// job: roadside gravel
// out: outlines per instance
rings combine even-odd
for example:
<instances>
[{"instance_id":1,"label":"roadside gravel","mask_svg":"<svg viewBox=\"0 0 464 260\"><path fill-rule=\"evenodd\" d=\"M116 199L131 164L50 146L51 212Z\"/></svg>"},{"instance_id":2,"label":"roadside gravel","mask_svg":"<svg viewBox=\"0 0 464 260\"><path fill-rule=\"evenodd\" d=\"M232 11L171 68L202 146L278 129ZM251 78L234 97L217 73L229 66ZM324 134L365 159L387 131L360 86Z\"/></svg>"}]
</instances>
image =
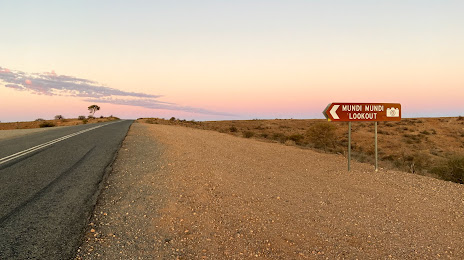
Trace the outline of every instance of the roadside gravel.
<instances>
[{"instance_id":1,"label":"roadside gravel","mask_svg":"<svg viewBox=\"0 0 464 260\"><path fill-rule=\"evenodd\" d=\"M352 163L352 172L346 172L346 159L341 156L300 149L296 147L241 138L210 131L174 126L134 123L124 143L99 201L85 242L78 255L78 259L247 259L443 259L464 259L464 198L464 186L417 175L391 171L374 172L371 165Z\"/></svg>"}]
</instances>

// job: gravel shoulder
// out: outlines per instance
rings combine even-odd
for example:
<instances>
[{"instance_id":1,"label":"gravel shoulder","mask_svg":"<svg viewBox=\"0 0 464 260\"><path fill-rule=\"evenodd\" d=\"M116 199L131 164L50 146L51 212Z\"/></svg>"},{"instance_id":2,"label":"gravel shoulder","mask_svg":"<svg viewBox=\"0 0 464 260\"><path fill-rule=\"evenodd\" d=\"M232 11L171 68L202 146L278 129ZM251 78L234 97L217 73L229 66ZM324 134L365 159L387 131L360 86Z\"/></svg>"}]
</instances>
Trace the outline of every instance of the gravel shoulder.
<instances>
[{"instance_id":1,"label":"gravel shoulder","mask_svg":"<svg viewBox=\"0 0 464 260\"><path fill-rule=\"evenodd\" d=\"M85 241L76 259L246 259L250 258L265 259L430 259L444 258L464 259L464 246L462 242L464 235L464 186L427 177L392 171L374 172L370 164L352 163L352 172L346 172L346 159L342 156L320 153L295 147L241 138L210 131L174 126L134 123L131 128L115 162L113 171L109 176L96 207Z\"/></svg>"}]
</instances>

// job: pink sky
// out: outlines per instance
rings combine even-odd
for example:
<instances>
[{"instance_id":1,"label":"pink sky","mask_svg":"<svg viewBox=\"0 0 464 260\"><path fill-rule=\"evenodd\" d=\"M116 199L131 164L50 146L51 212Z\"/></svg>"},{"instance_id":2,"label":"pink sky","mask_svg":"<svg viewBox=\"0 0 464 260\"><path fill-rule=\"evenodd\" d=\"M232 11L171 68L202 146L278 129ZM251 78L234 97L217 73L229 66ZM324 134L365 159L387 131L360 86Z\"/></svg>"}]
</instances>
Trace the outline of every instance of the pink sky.
<instances>
[{"instance_id":1,"label":"pink sky","mask_svg":"<svg viewBox=\"0 0 464 260\"><path fill-rule=\"evenodd\" d=\"M105 2L92 3L92 9L87 8L89 3L28 3L28 9L19 1L5 3L0 10L0 23L4 24L0 46L0 121L33 120L37 118L51 118L57 114L69 117L88 114L87 107L94 103L102 107L101 115L115 115L125 118L152 117L174 117L199 120L215 120L269 118L322 118L322 111L329 102L381 102L402 103L404 117L450 116L464 115L464 30L463 1L425 1L413 2L387 2L383 3L356 1L334 3L307 1L238 2L188 1L161 4L157 2L109 4ZM68 91L66 96L58 96L60 91Z\"/></svg>"}]
</instances>

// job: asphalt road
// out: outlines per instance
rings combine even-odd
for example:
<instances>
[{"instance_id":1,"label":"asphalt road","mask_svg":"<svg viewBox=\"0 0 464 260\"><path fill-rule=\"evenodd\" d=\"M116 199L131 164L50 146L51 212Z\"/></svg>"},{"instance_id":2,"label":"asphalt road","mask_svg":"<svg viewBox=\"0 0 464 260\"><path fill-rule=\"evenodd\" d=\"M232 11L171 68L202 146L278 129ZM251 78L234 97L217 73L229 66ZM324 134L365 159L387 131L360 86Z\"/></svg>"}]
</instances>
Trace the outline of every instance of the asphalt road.
<instances>
[{"instance_id":1,"label":"asphalt road","mask_svg":"<svg viewBox=\"0 0 464 260\"><path fill-rule=\"evenodd\" d=\"M0 141L0 259L68 259L73 258L80 243L89 217L94 206L100 189L100 184L106 172L110 170L111 164L133 121L126 120L121 121L57 128L52 130Z\"/></svg>"}]
</instances>

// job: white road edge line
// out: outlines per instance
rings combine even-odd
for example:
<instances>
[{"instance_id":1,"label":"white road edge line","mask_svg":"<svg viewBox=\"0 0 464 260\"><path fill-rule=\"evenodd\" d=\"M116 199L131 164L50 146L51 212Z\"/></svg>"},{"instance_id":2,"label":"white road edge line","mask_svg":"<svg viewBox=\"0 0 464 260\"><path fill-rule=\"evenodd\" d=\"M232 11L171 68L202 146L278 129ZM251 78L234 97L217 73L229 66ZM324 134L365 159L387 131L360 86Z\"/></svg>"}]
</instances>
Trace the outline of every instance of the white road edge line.
<instances>
[{"instance_id":1,"label":"white road edge line","mask_svg":"<svg viewBox=\"0 0 464 260\"><path fill-rule=\"evenodd\" d=\"M36 146L30 148L16 153L5 157L0 159L0 165L25 155L41 149L51 145L67 139L95 129L112 124L124 121L122 120L105 124L82 130L75 133L70 134L56 139Z\"/></svg>"}]
</instances>

